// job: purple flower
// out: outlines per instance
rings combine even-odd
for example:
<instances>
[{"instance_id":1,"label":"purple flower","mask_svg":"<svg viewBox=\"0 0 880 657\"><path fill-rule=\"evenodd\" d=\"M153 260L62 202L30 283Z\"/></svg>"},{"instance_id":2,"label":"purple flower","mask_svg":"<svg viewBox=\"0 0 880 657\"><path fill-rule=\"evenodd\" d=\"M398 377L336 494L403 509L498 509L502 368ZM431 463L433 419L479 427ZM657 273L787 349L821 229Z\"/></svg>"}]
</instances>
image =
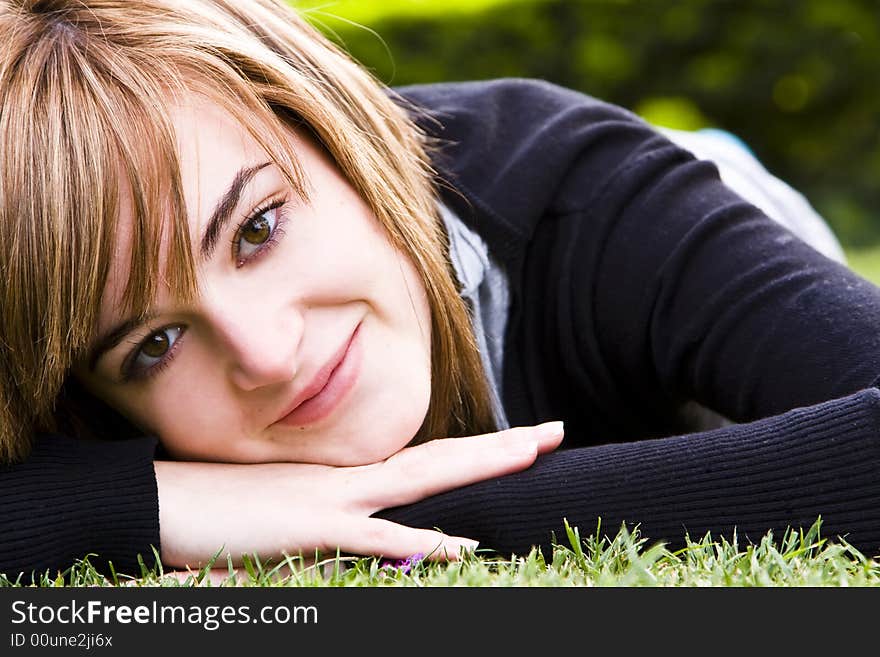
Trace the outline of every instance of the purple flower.
<instances>
[{"instance_id":1,"label":"purple flower","mask_svg":"<svg viewBox=\"0 0 880 657\"><path fill-rule=\"evenodd\" d=\"M394 571L404 574L409 574L413 566L423 560L425 555L422 553L418 553L401 560L386 560L382 562L382 569Z\"/></svg>"}]
</instances>

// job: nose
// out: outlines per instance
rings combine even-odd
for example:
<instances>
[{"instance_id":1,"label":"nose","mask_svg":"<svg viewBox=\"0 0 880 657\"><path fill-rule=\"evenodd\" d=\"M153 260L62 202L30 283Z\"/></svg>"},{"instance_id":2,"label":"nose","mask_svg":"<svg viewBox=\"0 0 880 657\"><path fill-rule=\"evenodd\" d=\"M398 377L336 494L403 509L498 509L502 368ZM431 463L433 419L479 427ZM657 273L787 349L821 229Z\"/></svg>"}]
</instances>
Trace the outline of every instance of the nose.
<instances>
[{"instance_id":1,"label":"nose","mask_svg":"<svg viewBox=\"0 0 880 657\"><path fill-rule=\"evenodd\" d=\"M207 300L203 296L203 301L207 301L206 315L231 383L245 392L274 384L290 382L297 371L297 356L303 332L304 319L300 310L296 305L275 303L266 298L224 299Z\"/></svg>"}]
</instances>

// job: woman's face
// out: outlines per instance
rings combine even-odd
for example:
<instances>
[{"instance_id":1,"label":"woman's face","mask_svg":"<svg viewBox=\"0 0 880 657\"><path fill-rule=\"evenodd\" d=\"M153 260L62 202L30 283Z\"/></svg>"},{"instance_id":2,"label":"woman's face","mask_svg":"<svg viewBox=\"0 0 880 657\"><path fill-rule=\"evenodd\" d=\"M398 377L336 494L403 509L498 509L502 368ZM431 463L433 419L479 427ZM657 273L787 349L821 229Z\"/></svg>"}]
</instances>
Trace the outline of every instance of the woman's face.
<instances>
[{"instance_id":1,"label":"woman's face","mask_svg":"<svg viewBox=\"0 0 880 657\"><path fill-rule=\"evenodd\" d=\"M326 155L303 135L290 131L291 147L305 175L309 201L304 203L257 144L226 112L203 101L174 111L192 244L199 264L200 295L186 306L175 302L168 290L162 290L146 324L129 325L120 310L125 281L132 210L123 203L117 257L102 303L94 364L77 367L76 374L87 388L149 432L157 434L171 454L178 458L240 462L291 461L346 465L371 463L391 455L412 440L424 420L430 396L430 313L423 286L412 263L391 245L375 216Z\"/></svg>"}]
</instances>

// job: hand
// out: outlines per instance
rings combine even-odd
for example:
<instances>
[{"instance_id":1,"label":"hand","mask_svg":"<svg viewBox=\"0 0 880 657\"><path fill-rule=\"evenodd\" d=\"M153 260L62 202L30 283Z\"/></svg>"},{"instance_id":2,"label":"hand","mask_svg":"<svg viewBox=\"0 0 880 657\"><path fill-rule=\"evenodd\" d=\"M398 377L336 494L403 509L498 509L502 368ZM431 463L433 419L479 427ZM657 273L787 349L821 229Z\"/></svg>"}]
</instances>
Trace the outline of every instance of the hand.
<instances>
[{"instance_id":1,"label":"hand","mask_svg":"<svg viewBox=\"0 0 880 657\"><path fill-rule=\"evenodd\" d=\"M256 553L264 558L332 551L400 558L421 552L435 559L457 559L462 550L476 548L476 541L435 531L411 528L369 516L382 509L409 504L451 489L526 469L538 455L556 449L563 437L562 423L548 423L532 427L520 427L481 436L439 439L404 449L381 462L362 466L338 467L296 463L228 464L157 461L155 465L159 494L161 555L164 565L197 569L223 548L216 565L226 568L228 554L239 565L242 554Z\"/></svg>"}]
</instances>

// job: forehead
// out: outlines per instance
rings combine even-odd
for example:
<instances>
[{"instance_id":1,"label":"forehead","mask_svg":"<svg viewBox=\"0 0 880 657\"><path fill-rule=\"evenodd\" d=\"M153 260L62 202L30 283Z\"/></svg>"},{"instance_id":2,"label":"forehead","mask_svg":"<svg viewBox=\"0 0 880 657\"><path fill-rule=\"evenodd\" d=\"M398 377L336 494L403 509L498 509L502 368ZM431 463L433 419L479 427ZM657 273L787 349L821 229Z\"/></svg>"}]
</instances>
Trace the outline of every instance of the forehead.
<instances>
[{"instance_id":1,"label":"forehead","mask_svg":"<svg viewBox=\"0 0 880 657\"><path fill-rule=\"evenodd\" d=\"M217 200L228 187L240 169L266 161L268 154L242 125L220 106L200 96L193 96L174 105L170 114L176 137L181 181L184 191L191 238L200 235Z\"/></svg>"},{"instance_id":2,"label":"forehead","mask_svg":"<svg viewBox=\"0 0 880 657\"><path fill-rule=\"evenodd\" d=\"M241 168L265 162L268 156L266 152L240 123L219 105L199 95L194 94L170 105L168 113L174 133L177 156L178 174L184 198L190 245L194 250L216 204ZM134 197L127 175L118 175L120 182L118 216L115 232L115 246L107 281L101 300L97 330L100 334L123 317L123 297L130 274L131 263L137 260L140 254L132 254L133 232L136 226ZM158 253L160 273L164 270L169 247L168 241L170 216L161 217L162 231ZM158 303L167 291L160 288Z\"/></svg>"}]
</instances>

